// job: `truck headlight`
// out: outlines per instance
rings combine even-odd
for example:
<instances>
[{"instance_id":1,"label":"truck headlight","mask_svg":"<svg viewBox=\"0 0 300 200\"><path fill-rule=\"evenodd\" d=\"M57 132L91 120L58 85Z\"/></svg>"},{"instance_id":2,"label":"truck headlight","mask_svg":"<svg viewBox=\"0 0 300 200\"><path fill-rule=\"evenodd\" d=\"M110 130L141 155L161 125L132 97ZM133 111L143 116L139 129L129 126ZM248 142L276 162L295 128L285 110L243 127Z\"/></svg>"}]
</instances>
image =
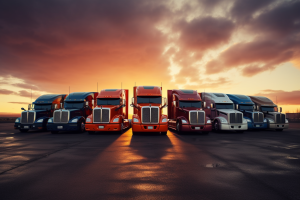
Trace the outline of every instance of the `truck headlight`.
<instances>
[{"instance_id":1,"label":"truck headlight","mask_svg":"<svg viewBox=\"0 0 300 200\"><path fill-rule=\"evenodd\" d=\"M267 121L267 119L263 119L265 120L262 122L266 123Z\"/></svg>"},{"instance_id":2,"label":"truck headlight","mask_svg":"<svg viewBox=\"0 0 300 200\"><path fill-rule=\"evenodd\" d=\"M138 123L140 121L136 118L133 118L133 122Z\"/></svg>"},{"instance_id":3,"label":"truck headlight","mask_svg":"<svg viewBox=\"0 0 300 200\"><path fill-rule=\"evenodd\" d=\"M39 119L39 120L36 121L40 123L43 122L43 119Z\"/></svg>"},{"instance_id":4,"label":"truck headlight","mask_svg":"<svg viewBox=\"0 0 300 200\"><path fill-rule=\"evenodd\" d=\"M53 121L51 117L49 120L48 118L48 123L52 123Z\"/></svg>"},{"instance_id":5,"label":"truck headlight","mask_svg":"<svg viewBox=\"0 0 300 200\"><path fill-rule=\"evenodd\" d=\"M79 120L77 118L72 120L70 121L74 123L75 123Z\"/></svg>"},{"instance_id":6,"label":"truck headlight","mask_svg":"<svg viewBox=\"0 0 300 200\"><path fill-rule=\"evenodd\" d=\"M221 123L228 123L226 119L222 118L220 118Z\"/></svg>"},{"instance_id":7,"label":"truck headlight","mask_svg":"<svg viewBox=\"0 0 300 200\"><path fill-rule=\"evenodd\" d=\"M167 118L163 118L165 119L162 119L162 122L167 122Z\"/></svg>"},{"instance_id":8,"label":"truck headlight","mask_svg":"<svg viewBox=\"0 0 300 200\"><path fill-rule=\"evenodd\" d=\"M20 119L18 118L14 121L17 123L21 122L20 121Z\"/></svg>"},{"instance_id":9,"label":"truck headlight","mask_svg":"<svg viewBox=\"0 0 300 200\"><path fill-rule=\"evenodd\" d=\"M289 123L287 119L285 119L285 123Z\"/></svg>"},{"instance_id":10,"label":"truck headlight","mask_svg":"<svg viewBox=\"0 0 300 200\"><path fill-rule=\"evenodd\" d=\"M187 123L187 121L183 119L182 122L183 123Z\"/></svg>"},{"instance_id":11,"label":"truck headlight","mask_svg":"<svg viewBox=\"0 0 300 200\"><path fill-rule=\"evenodd\" d=\"M250 119L246 119L246 122L250 122L251 124L251 120Z\"/></svg>"},{"instance_id":12,"label":"truck headlight","mask_svg":"<svg viewBox=\"0 0 300 200\"><path fill-rule=\"evenodd\" d=\"M210 118L208 121L207 119L207 123L211 123L211 122Z\"/></svg>"},{"instance_id":13,"label":"truck headlight","mask_svg":"<svg viewBox=\"0 0 300 200\"><path fill-rule=\"evenodd\" d=\"M272 119L268 119L269 121L269 123L274 123L274 120Z\"/></svg>"},{"instance_id":14,"label":"truck headlight","mask_svg":"<svg viewBox=\"0 0 300 200\"><path fill-rule=\"evenodd\" d=\"M119 118L116 118L112 121L115 122L119 122Z\"/></svg>"},{"instance_id":15,"label":"truck headlight","mask_svg":"<svg viewBox=\"0 0 300 200\"><path fill-rule=\"evenodd\" d=\"M92 119L88 118L87 117L86 122L91 122L91 120Z\"/></svg>"}]
</instances>

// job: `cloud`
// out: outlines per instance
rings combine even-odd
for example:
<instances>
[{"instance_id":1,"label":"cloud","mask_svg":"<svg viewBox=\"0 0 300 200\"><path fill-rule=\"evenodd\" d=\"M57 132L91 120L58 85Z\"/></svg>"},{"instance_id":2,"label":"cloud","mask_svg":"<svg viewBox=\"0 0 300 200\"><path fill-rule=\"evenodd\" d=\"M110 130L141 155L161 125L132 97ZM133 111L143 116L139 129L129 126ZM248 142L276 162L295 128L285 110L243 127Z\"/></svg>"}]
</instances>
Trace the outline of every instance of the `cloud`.
<instances>
[{"instance_id":1,"label":"cloud","mask_svg":"<svg viewBox=\"0 0 300 200\"><path fill-rule=\"evenodd\" d=\"M0 95L8 95L16 93L15 92L10 90L4 89L0 89Z\"/></svg>"},{"instance_id":2,"label":"cloud","mask_svg":"<svg viewBox=\"0 0 300 200\"><path fill-rule=\"evenodd\" d=\"M276 105L276 98L277 100L278 105L299 105L300 95L300 90L292 91L288 91L278 90L274 90L268 89L270 90L263 90L253 96L264 96L270 98Z\"/></svg>"},{"instance_id":3,"label":"cloud","mask_svg":"<svg viewBox=\"0 0 300 200\"><path fill-rule=\"evenodd\" d=\"M32 93L25 90L22 90L17 92L5 89L0 89L0 95L16 95L24 97L31 97L31 95L33 99L35 99L42 95L40 92L32 92Z\"/></svg>"}]
</instances>

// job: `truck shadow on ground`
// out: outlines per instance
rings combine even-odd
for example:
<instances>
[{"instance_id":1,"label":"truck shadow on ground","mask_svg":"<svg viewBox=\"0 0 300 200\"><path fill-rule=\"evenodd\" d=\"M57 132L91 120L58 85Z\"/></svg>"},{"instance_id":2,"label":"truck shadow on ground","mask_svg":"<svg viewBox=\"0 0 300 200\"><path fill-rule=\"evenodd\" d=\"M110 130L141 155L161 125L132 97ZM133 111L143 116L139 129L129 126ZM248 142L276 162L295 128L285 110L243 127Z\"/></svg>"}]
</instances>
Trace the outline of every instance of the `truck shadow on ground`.
<instances>
[{"instance_id":1,"label":"truck shadow on ground","mask_svg":"<svg viewBox=\"0 0 300 200\"><path fill-rule=\"evenodd\" d=\"M168 131L174 133L172 134L185 135L194 135L205 136L209 135L210 131L209 133L197 132L179 132L173 129L168 129Z\"/></svg>"},{"instance_id":2,"label":"truck shadow on ground","mask_svg":"<svg viewBox=\"0 0 300 200\"><path fill-rule=\"evenodd\" d=\"M127 130L128 132L130 128L126 128L128 129L124 129L123 132L117 131L100 131L102 132L98 131L91 133L85 132L88 133L90 135L121 135L127 132Z\"/></svg>"}]
</instances>

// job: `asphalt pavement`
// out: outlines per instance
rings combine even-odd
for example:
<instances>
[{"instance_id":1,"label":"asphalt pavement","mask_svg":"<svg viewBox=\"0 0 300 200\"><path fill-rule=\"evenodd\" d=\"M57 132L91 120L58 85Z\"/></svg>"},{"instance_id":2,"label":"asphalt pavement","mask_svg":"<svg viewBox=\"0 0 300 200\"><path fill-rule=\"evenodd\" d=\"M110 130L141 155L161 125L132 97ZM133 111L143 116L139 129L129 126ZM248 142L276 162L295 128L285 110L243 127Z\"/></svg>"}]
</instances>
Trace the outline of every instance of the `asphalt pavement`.
<instances>
[{"instance_id":1,"label":"asphalt pavement","mask_svg":"<svg viewBox=\"0 0 300 200\"><path fill-rule=\"evenodd\" d=\"M21 133L13 128L13 123L0 123L0 200L17 199L27 200L38 199L89 199L210 199L237 199L241 200L254 199L300 199L300 124L291 124L289 129L282 132L268 131L249 131L242 133L228 132L224 133L194 134L178 134L174 131L168 131L166 137L158 134L138 135L132 135L131 128L122 134L103 133L90 135L86 133L63 132L58 134L52 134L48 132L36 132Z\"/></svg>"}]
</instances>

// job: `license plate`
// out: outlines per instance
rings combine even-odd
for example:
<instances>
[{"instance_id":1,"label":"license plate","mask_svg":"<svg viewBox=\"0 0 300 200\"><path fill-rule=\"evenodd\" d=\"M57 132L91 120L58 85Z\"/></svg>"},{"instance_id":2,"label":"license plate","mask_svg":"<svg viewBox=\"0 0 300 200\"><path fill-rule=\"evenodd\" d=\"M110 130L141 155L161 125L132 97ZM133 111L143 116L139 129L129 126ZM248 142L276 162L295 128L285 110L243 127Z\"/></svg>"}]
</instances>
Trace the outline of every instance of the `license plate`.
<instances>
[{"instance_id":1,"label":"license plate","mask_svg":"<svg viewBox=\"0 0 300 200\"><path fill-rule=\"evenodd\" d=\"M29 129L29 126L24 126L25 129Z\"/></svg>"},{"instance_id":2,"label":"license plate","mask_svg":"<svg viewBox=\"0 0 300 200\"><path fill-rule=\"evenodd\" d=\"M153 126L148 126L148 129L153 129Z\"/></svg>"},{"instance_id":3,"label":"license plate","mask_svg":"<svg viewBox=\"0 0 300 200\"><path fill-rule=\"evenodd\" d=\"M104 126L100 126L97 128L101 129L104 129Z\"/></svg>"},{"instance_id":4,"label":"license plate","mask_svg":"<svg viewBox=\"0 0 300 200\"><path fill-rule=\"evenodd\" d=\"M57 129L63 129L63 126L57 126Z\"/></svg>"},{"instance_id":5,"label":"license plate","mask_svg":"<svg viewBox=\"0 0 300 200\"><path fill-rule=\"evenodd\" d=\"M260 125L256 125L256 127L260 127Z\"/></svg>"},{"instance_id":6,"label":"license plate","mask_svg":"<svg viewBox=\"0 0 300 200\"><path fill-rule=\"evenodd\" d=\"M200 127L195 127L195 130L200 130Z\"/></svg>"}]
</instances>

